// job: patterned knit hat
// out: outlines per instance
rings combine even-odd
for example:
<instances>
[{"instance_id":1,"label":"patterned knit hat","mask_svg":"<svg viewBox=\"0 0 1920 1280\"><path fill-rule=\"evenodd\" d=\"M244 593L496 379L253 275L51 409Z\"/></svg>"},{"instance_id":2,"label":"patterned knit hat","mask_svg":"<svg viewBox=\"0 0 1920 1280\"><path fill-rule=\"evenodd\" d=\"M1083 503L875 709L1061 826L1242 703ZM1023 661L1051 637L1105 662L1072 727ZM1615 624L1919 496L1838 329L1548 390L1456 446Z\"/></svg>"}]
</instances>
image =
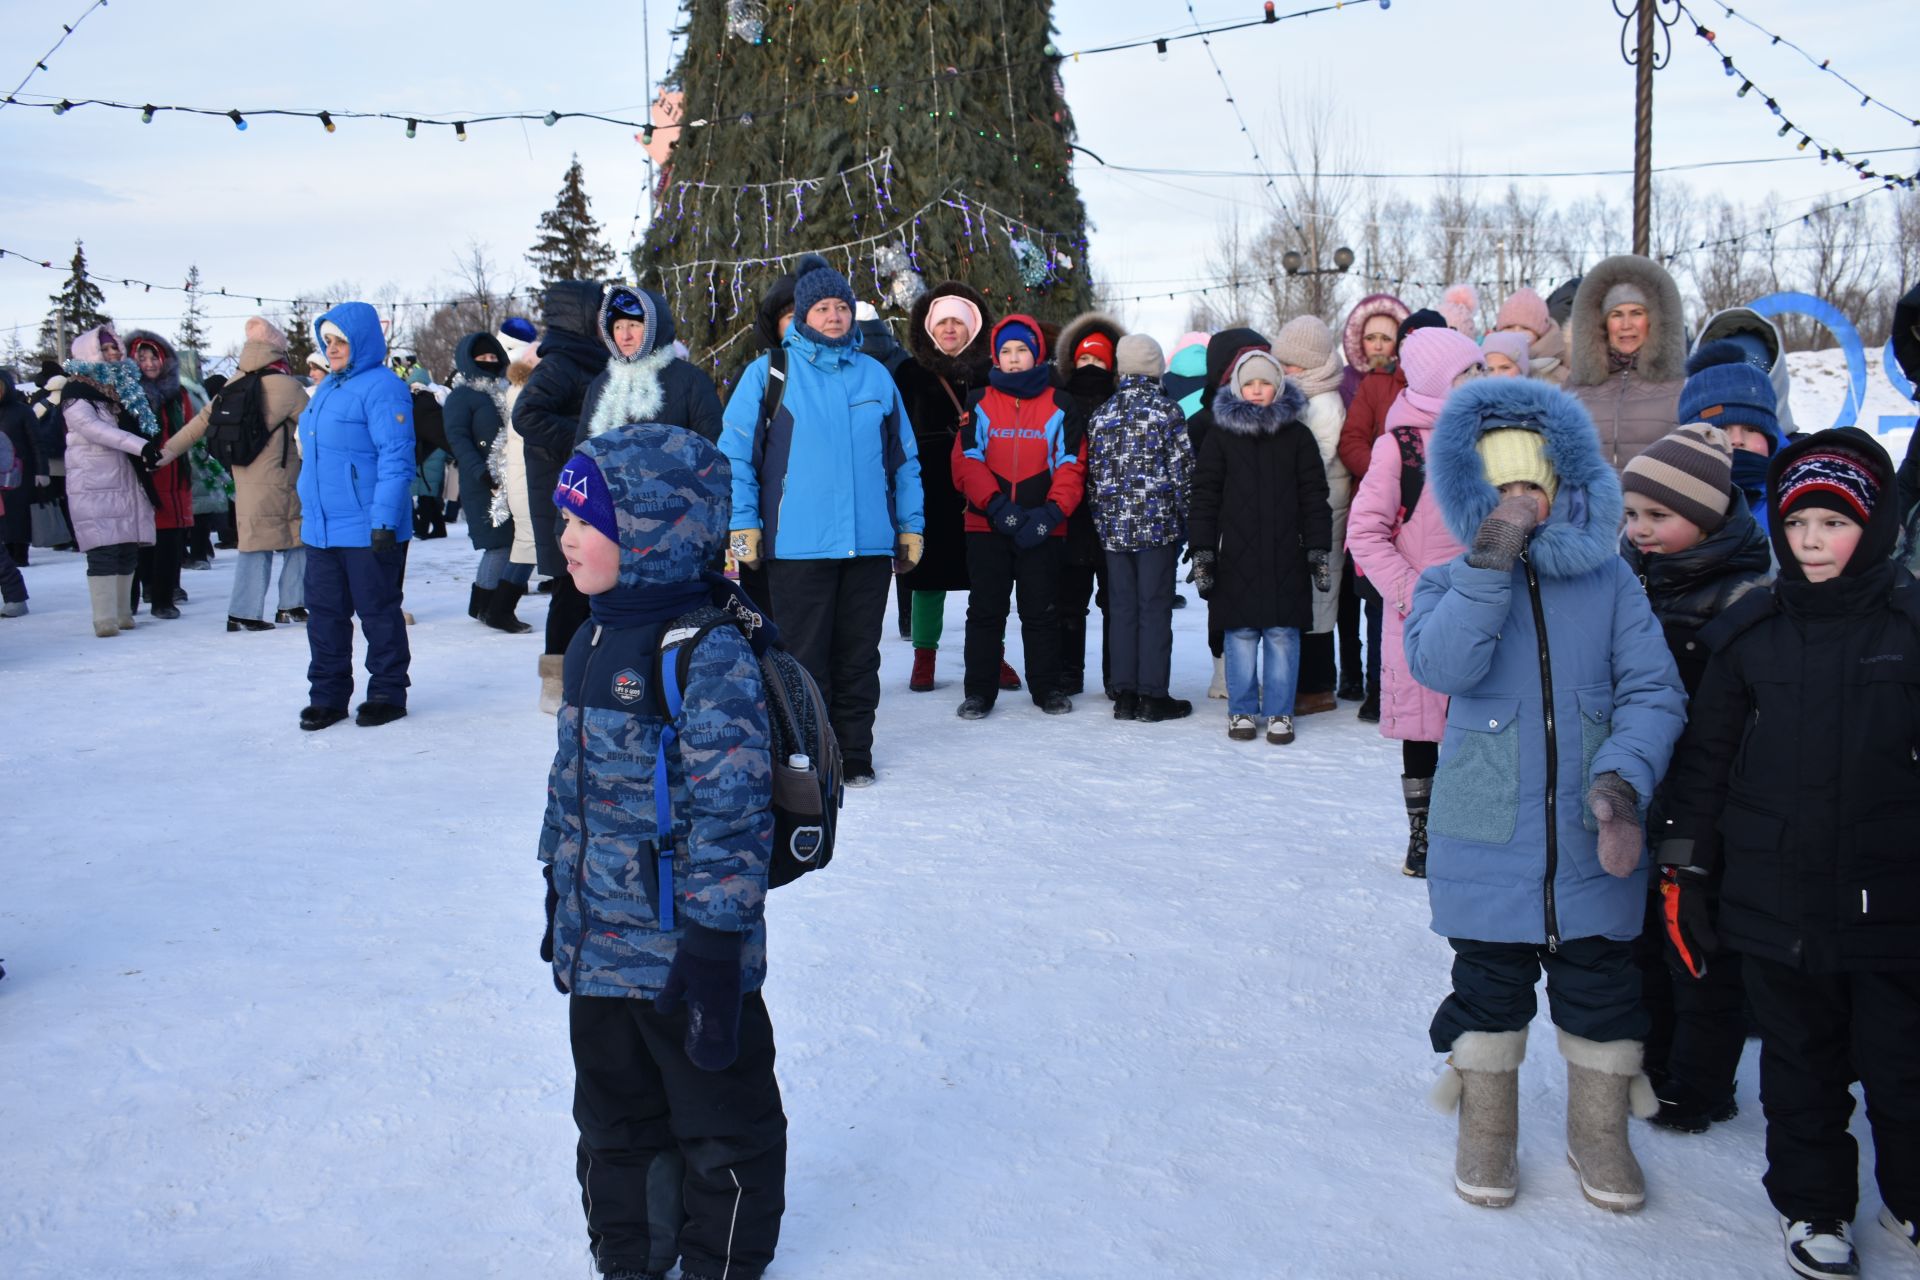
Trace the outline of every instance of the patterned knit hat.
<instances>
[{"instance_id":1,"label":"patterned knit hat","mask_svg":"<svg viewBox=\"0 0 1920 1280\"><path fill-rule=\"evenodd\" d=\"M1547 494L1550 503L1556 494L1559 481L1550 461L1546 456L1544 438L1539 431L1521 427L1497 426L1484 432L1475 445L1482 459L1487 482L1497 489L1509 483L1529 482L1539 485Z\"/></svg>"},{"instance_id":2,"label":"patterned knit hat","mask_svg":"<svg viewBox=\"0 0 1920 1280\"><path fill-rule=\"evenodd\" d=\"M1697 423L1681 427L1654 442L1625 466L1621 480L1624 492L1641 494L1663 505L1708 533L1722 525L1729 511L1732 449L1724 432L1712 426Z\"/></svg>"},{"instance_id":3,"label":"patterned knit hat","mask_svg":"<svg viewBox=\"0 0 1920 1280\"><path fill-rule=\"evenodd\" d=\"M1856 519L1863 525L1868 522L1879 496L1879 484L1870 468L1860 459L1841 449L1811 451L1796 458L1781 472L1777 484L1779 514L1782 519L1800 509L1812 507L1836 511Z\"/></svg>"}]
</instances>

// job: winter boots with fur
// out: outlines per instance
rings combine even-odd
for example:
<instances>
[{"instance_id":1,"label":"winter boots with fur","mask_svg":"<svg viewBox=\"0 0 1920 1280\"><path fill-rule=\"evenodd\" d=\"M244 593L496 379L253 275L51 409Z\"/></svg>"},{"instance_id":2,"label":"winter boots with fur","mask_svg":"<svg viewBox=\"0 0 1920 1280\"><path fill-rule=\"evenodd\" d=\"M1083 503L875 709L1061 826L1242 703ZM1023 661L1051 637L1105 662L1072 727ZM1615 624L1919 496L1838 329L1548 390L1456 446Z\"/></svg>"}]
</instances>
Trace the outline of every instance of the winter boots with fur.
<instances>
[{"instance_id":1,"label":"winter boots with fur","mask_svg":"<svg viewBox=\"0 0 1920 1280\"><path fill-rule=\"evenodd\" d=\"M1464 1032L1454 1043L1446 1071L1433 1090L1432 1103L1443 1112L1458 1108L1459 1118L1454 1181L1456 1192L1469 1203L1497 1208L1512 1205L1517 1193L1518 1070L1525 1053L1527 1030L1507 1032Z\"/></svg>"},{"instance_id":2,"label":"winter boots with fur","mask_svg":"<svg viewBox=\"0 0 1920 1280\"><path fill-rule=\"evenodd\" d=\"M540 692L539 711L550 715L557 714L563 697L563 680L564 654L544 654L539 659Z\"/></svg>"},{"instance_id":3,"label":"winter boots with fur","mask_svg":"<svg viewBox=\"0 0 1920 1280\"><path fill-rule=\"evenodd\" d=\"M1213 660L1213 674L1207 695L1209 699L1225 700L1227 696L1224 662L1224 656L1216 656Z\"/></svg>"},{"instance_id":4,"label":"winter boots with fur","mask_svg":"<svg viewBox=\"0 0 1920 1280\"><path fill-rule=\"evenodd\" d=\"M1628 1112L1645 1117L1655 1108L1650 1084L1640 1070L1642 1046L1636 1041L1593 1042L1561 1031L1557 1035L1568 1067L1567 1152L1586 1199L1613 1212L1636 1212L1645 1202L1645 1179L1627 1141ZM1524 1059L1527 1031L1463 1033L1455 1042L1447 1066L1430 1099L1439 1111L1460 1111L1455 1170L1455 1191L1467 1202L1490 1207L1508 1207L1517 1195L1518 1068Z\"/></svg>"},{"instance_id":5,"label":"winter boots with fur","mask_svg":"<svg viewBox=\"0 0 1920 1280\"><path fill-rule=\"evenodd\" d=\"M1560 1030L1557 1038L1568 1068L1567 1157L1579 1178L1583 1194L1591 1203L1614 1212L1634 1212L1644 1206L1645 1177L1630 1147L1627 1123L1629 1114L1648 1119L1658 1109L1651 1085L1641 1070L1643 1046L1637 1041L1594 1042Z\"/></svg>"},{"instance_id":6,"label":"winter boots with fur","mask_svg":"<svg viewBox=\"0 0 1920 1280\"><path fill-rule=\"evenodd\" d=\"M1425 879L1428 847L1427 824L1433 782L1433 778L1415 778L1402 775L1403 795L1407 811L1410 831L1409 842L1402 870L1405 876Z\"/></svg>"}]
</instances>

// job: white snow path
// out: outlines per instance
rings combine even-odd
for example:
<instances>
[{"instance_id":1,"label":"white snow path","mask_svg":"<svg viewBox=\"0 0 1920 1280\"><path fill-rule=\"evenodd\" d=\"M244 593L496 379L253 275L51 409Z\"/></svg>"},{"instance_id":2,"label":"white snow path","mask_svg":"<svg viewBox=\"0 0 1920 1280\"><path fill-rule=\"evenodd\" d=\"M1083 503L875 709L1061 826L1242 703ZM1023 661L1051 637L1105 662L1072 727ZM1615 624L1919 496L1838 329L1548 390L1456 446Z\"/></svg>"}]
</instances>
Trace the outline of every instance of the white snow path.
<instances>
[{"instance_id":1,"label":"white snow path","mask_svg":"<svg viewBox=\"0 0 1920 1280\"><path fill-rule=\"evenodd\" d=\"M984 723L956 719L963 596L951 596L940 689L906 691L910 650L888 624L874 789L850 794L835 865L771 900L768 990L790 1120L790 1186L776 1277L1678 1277L1700 1280L1784 1273L1763 1168L1752 1047L1740 1077L1741 1116L1707 1136L1681 1138L1634 1123L1650 1182L1647 1210L1617 1218L1584 1203L1562 1154L1562 1068L1543 1011L1523 1077L1522 1194L1506 1212L1473 1208L1450 1190L1453 1124L1423 1097L1437 1066L1424 1030L1448 975L1446 943L1430 933L1423 889L1397 872L1404 835L1396 750L1351 711L1301 720L1297 744L1231 744L1207 681L1203 609L1176 613L1176 692L1196 698L1190 721L1116 725L1098 691L1050 719L1015 694ZM407 600L416 617L410 718L364 731L347 722L314 735L297 730L308 650L299 627L228 636L222 628L233 557L184 578L193 597L181 620L93 639L79 557L35 551L31 615L0 623L0 1275L14 1277L585 1277L590 1275L573 1167L566 1012L534 950L542 925L535 849L553 722L534 711L538 633L504 638L465 618L466 583L477 554L456 536L414 547ZM1875 1224L1868 1144L1858 1233L1868 1273L1897 1271L1891 1238Z\"/></svg>"}]
</instances>

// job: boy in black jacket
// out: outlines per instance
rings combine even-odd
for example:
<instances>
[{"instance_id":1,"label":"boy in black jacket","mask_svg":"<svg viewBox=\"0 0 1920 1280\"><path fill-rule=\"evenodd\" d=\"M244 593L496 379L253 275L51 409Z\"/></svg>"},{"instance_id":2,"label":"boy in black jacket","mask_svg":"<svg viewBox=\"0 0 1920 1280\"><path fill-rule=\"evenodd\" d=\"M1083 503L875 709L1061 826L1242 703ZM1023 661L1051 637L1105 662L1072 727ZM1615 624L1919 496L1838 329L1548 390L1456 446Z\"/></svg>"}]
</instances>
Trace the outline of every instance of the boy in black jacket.
<instances>
[{"instance_id":1,"label":"boy in black jacket","mask_svg":"<svg viewBox=\"0 0 1920 1280\"><path fill-rule=\"evenodd\" d=\"M1752 592L1701 634L1713 652L1666 786L1670 826L1658 852L1669 894L1668 933L1682 959L1711 954L1715 945L1703 906L1706 878L1723 868L1717 926L1724 944L1743 954L1746 991L1762 1033L1761 1098L1767 1121L1767 1192L1781 1219L1789 1264L1806 1277L1857 1275L1849 1228L1857 1200L1857 1147L1848 1132L1854 1079L1863 1083L1875 1145L1882 1222L1920 1260L1920 883L1920 584L1890 560L1900 516L1891 460L1870 436L1846 427L1814 434L1782 450L1769 470L1768 501L1780 579L1769 592Z\"/></svg>"}]
</instances>

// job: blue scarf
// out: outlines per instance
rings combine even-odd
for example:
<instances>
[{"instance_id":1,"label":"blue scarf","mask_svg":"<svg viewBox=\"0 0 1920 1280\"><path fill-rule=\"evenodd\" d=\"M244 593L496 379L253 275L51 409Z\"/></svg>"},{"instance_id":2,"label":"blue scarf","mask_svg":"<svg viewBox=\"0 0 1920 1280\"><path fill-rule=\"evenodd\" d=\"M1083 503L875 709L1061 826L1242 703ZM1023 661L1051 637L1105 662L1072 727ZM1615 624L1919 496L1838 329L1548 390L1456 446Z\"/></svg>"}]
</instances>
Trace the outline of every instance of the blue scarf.
<instances>
[{"instance_id":1,"label":"blue scarf","mask_svg":"<svg viewBox=\"0 0 1920 1280\"><path fill-rule=\"evenodd\" d=\"M1030 369L1016 373L1006 372L996 367L989 372L988 379L992 387L1018 399L1035 399L1051 387L1051 365L1041 362Z\"/></svg>"},{"instance_id":2,"label":"blue scarf","mask_svg":"<svg viewBox=\"0 0 1920 1280\"><path fill-rule=\"evenodd\" d=\"M1769 456L1738 449L1733 451L1732 468L1732 481L1748 500L1750 509L1763 531L1767 529L1766 477L1772 460Z\"/></svg>"},{"instance_id":3,"label":"blue scarf","mask_svg":"<svg viewBox=\"0 0 1920 1280\"><path fill-rule=\"evenodd\" d=\"M704 578L691 581L666 584L620 585L589 598L591 614L596 624L610 629L639 627L671 621L708 602L712 584Z\"/></svg>"},{"instance_id":4,"label":"blue scarf","mask_svg":"<svg viewBox=\"0 0 1920 1280\"><path fill-rule=\"evenodd\" d=\"M852 325L847 332L838 338L829 338L803 321L795 319L792 326L797 328L803 336L815 344L824 348L843 348L851 345L858 327Z\"/></svg>"}]
</instances>

